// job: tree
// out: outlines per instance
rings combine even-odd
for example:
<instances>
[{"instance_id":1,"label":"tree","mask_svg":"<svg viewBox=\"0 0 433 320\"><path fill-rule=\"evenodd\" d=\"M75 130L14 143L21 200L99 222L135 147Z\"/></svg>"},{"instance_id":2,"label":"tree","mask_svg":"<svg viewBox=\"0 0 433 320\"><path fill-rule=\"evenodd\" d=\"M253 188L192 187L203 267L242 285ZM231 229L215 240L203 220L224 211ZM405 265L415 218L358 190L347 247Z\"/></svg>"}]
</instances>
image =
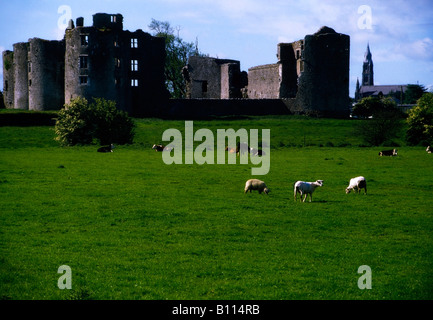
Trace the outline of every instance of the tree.
<instances>
[{"instance_id":1,"label":"tree","mask_svg":"<svg viewBox=\"0 0 433 320\"><path fill-rule=\"evenodd\" d=\"M404 92L404 96L403 103L406 104L414 104L416 103L418 99L420 99L427 90L424 86L420 85L409 84L407 87L406 91Z\"/></svg>"},{"instance_id":2,"label":"tree","mask_svg":"<svg viewBox=\"0 0 433 320\"><path fill-rule=\"evenodd\" d=\"M414 145L422 144L423 145L431 145L433 142L433 93L424 93L422 97L417 100L417 105L410 110L408 116L407 121L408 127L406 135L406 138L409 144Z\"/></svg>"},{"instance_id":3,"label":"tree","mask_svg":"<svg viewBox=\"0 0 433 320\"><path fill-rule=\"evenodd\" d=\"M78 97L66 105L64 109L60 110L55 125L56 141L58 141L63 145L82 145L89 144L96 140L101 144L107 144L114 143L121 144L132 143L134 135L134 123L132 119L128 117L127 113L117 109L114 101L111 101L103 99L95 98L91 104L84 98Z\"/></svg>"},{"instance_id":4,"label":"tree","mask_svg":"<svg viewBox=\"0 0 433 320\"><path fill-rule=\"evenodd\" d=\"M363 99L353 108L353 114L357 115L365 119L359 123L358 127L355 129L355 133L361 136L366 143L376 146L390 141L396 137L402 128L402 119L403 115L401 111L396 107L396 103L390 98L382 98L368 97ZM366 118L372 117L370 119L366 119Z\"/></svg>"},{"instance_id":5,"label":"tree","mask_svg":"<svg viewBox=\"0 0 433 320\"><path fill-rule=\"evenodd\" d=\"M164 22L153 19L148 28L153 31L153 36L165 38L166 50L165 75L167 89L170 93L171 98L185 98L186 94L186 86L181 72L183 67L187 65L189 56L206 56L199 52L198 49L197 44L189 43L182 40L179 36L180 28L178 27L175 29L171 27L169 22ZM177 31L177 35L175 35L175 31Z\"/></svg>"}]
</instances>

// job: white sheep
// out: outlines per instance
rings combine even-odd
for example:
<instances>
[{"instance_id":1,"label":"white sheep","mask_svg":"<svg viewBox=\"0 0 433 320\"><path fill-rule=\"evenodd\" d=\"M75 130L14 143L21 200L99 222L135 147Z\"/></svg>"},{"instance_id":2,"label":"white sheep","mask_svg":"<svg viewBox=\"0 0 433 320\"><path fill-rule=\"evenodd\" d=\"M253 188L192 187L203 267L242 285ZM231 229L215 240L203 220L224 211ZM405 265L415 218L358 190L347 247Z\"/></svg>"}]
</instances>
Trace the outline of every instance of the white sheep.
<instances>
[{"instance_id":1,"label":"white sheep","mask_svg":"<svg viewBox=\"0 0 433 320\"><path fill-rule=\"evenodd\" d=\"M263 193L267 194L271 191L270 190L263 181L256 179L251 179L247 181L246 180L245 188L245 192L246 194L249 190L251 194L252 192L252 190L258 190L259 194L261 194L261 192L265 192Z\"/></svg>"},{"instance_id":2,"label":"white sheep","mask_svg":"<svg viewBox=\"0 0 433 320\"><path fill-rule=\"evenodd\" d=\"M294 200L297 201L297 193L300 193L300 198L304 203L308 195L310 195L310 201L308 202L312 202L312 194L317 187L319 187L323 186L323 180L318 180L314 182L310 182L298 181L294 183ZM302 199L302 198L305 194L304 199Z\"/></svg>"},{"instance_id":3,"label":"white sheep","mask_svg":"<svg viewBox=\"0 0 433 320\"><path fill-rule=\"evenodd\" d=\"M350 193L351 190L353 190L359 194L361 189L364 189L364 194L368 193L367 192L367 188L366 179L362 176L358 176L360 177L357 177L350 179L349 185L346 189L346 194Z\"/></svg>"}]
</instances>

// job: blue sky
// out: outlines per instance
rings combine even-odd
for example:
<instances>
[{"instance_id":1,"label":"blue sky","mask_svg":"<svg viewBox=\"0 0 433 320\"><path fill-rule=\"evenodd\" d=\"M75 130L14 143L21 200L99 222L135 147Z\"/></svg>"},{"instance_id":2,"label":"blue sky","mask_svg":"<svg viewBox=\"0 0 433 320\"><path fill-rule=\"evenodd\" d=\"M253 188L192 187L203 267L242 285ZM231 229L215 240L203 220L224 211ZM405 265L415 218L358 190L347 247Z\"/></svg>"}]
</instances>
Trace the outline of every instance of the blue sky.
<instances>
[{"instance_id":1,"label":"blue sky","mask_svg":"<svg viewBox=\"0 0 433 320\"><path fill-rule=\"evenodd\" d=\"M92 25L92 15L99 12L112 13L121 13L124 18L124 29L134 31L138 29L149 32L148 26L152 19L167 21L174 27L179 27L180 37L189 42L198 41L200 51L214 57L240 60L241 69L246 71L254 66L276 62L276 51L278 42L291 42L304 38L306 34L312 34L325 25L351 37L350 68L350 94L353 98L357 76L361 79L362 63L368 42L373 56L375 79L375 84L398 84L419 83L433 90L433 15L433 0L390 1L382 0L343 1L311 0L304 1L280 0L128 0L59 0L0 0L2 11L0 22L0 50L12 50L13 43L26 41L30 38L37 37L50 40L63 38L65 12L61 6L69 8L74 22L77 17L84 17L85 26ZM2 81L2 68L0 68L0 80Z\"/></svg>"}]
</instances>

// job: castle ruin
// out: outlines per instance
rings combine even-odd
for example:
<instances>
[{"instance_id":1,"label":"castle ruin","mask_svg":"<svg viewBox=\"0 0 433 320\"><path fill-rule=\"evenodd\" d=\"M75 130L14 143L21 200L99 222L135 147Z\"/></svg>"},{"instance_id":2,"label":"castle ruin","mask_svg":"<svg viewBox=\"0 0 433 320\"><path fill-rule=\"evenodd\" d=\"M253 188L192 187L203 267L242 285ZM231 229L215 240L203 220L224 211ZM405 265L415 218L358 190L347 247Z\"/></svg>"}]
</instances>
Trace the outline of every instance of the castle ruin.
<instances>
[{"instance_id":1,"label":"castle ruin","mask_svg":"<svg viewBox=\"0 0 433 320\"><path fill-rule=\"evenodd\" d=\"M240 62L236 60L193 56L189 58L187 65L181 70L186 86L186 99L168 99L169 95L165 85L164 67L166 55L164 38L154 37L140 29L134 32L123 30L123 15L98 13L93 16L93 25L85 27L83 18L77 18L75 24L71 19L63 40L51 41L34 38L26 42L13 44L13 51L3 51L4 101L7 108L34 110L58 110L76 97L93 98L103 98L116 101L117 107L136 117L156 116L161 117L174 117L241 114L300 114L344 118L349 116L349 75L350 37L325 26L315 33L293 43L278 43L277 48L278 62L250 68L247 72L240 70Z\"/></svg>"},{"instance_id":2,"label":"castle ruin","mask_svg":"<svg viewBox=\"0 0 433 320\"><path fill-rule=\"evenodd\" d=\"M165 43L163 38L154 37L140 30L133 32L123 30L123 18L121 14L112 14L98 13L93 16L93 26L85 27L83 18L76 18L76 25L70 21L63 40L59 41L50 41L34 38L25 43L14 44L14 50L3 52L4 95L5 105L9 108L32 110L57 110L76 97L83 97L89 100L98 97L116 101L118 108L136 116L147 116L154 115L162 100L169 97L165 87L164 69L165 59Z\"/></svg>"},{"instance_id":3,"label":"castle ruin","mask_svg":"<svg viewBox=\"0 0 433 320\"><path fill-rule=\"evenodd\" d=\"M339 33L328 27L323 27L313 35L307 35L304 39L289 43L279 43L277 47L277 63L258 66L248 69L247 79L240 70L239 62L234 60L224 60L206 57L191 57L184 71L188 92L187 98L194 99L220 99L241 98L269 100L283 100L289 111L295 113L344 118L349 115L349 78L350 36Z\"/></svg>"}]
</instances>

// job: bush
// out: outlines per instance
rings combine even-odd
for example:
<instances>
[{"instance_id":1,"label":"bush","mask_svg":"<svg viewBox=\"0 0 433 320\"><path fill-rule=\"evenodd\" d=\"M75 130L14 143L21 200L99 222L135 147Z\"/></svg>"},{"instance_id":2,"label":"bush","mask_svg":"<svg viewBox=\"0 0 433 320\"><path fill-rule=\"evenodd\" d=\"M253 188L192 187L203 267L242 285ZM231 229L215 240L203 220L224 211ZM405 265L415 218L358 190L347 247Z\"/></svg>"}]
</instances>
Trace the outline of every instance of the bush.
<instances>
[{"instance_id":1,"label":"bush","mask_svg":"<svg viewBox=\"0 0 433 320\"><path fill-rule=\"evenodd\" d=\"M417 105L409 111L408 118L407 117L408 129L406 134L406 138L409 144L414 145L420 144L427 145L433 143L433 93L426 93L417 101Z\"/></svg>"},{"instance_id":2,"label":"bush","mask_svg":"<svg viewBox=\"0 0 433 320\"><path fill-rule=\"evenodd\" d=\"M75 145L79 144L83 145L93 143L95 139L101 144L108 144L112 143L121 144L132 143L134 135L134 123L132 119L128 117L127 113L117 109L114 101L110 101L103 99L95 98L91 104L84 98L79 97L73 100L60 111L55 126L56 140L63 145Z\"/></svg>"}]
</instances>

